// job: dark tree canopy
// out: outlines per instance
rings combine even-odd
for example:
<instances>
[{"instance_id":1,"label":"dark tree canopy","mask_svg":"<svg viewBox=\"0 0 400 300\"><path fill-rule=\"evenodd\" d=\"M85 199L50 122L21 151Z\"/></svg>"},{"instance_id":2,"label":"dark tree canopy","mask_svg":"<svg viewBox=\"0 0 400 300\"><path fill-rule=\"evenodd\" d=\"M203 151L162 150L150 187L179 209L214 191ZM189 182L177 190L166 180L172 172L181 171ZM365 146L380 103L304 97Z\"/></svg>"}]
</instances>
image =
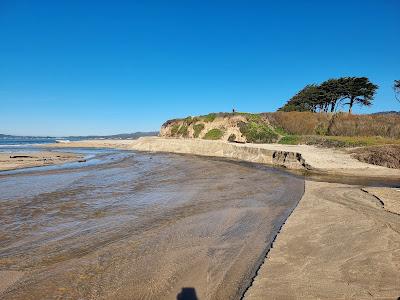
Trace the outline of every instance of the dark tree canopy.
<instances>
[{"instance_id":1,"label":"dark tree canopy","mask_svg":"<svg viewBox=\"0 0 400 300\"><path fill-rule=\"evenodd\" d=\"M366 106L372 105L372 101L378 86L370 82L368 78L364 77L346 77L343 83L343 93L344 99L348 99L350 101L344 104L349 105L349 113L351 113L354 104L358 104Z\"/></svg>"},{"instance_id":2,"label":"dark tree canopy","mask_svg":"<svg viewBox=\"0 0 400 300\"><path fill-rule=\"evenodd\" d=\"M343 77L345 78L330 79L318 85L314 84L308 85L300 91L294 96L281 108L278 110L285 111L310 111L315 112L319 111L328 112L334 112L340 104L348 106L349 113L351 113L354 105L356 104L368 106L372 104L373 98L378 87L378 86L370 82L368 78L364 77ZM346 103L342 102L347 99Z\"/></svg>"},{"instance_id":3,"label":"dark tree canopy","mask_svg":"<svg viewBox=\"0 0 400 300\"><path fill-rule=\"evenodd\" d=\"M393 87L395 92L395 96L398 101L400 102L400 80L396 80L394 81L394 85Z\"/></svg>"}]
</instances>

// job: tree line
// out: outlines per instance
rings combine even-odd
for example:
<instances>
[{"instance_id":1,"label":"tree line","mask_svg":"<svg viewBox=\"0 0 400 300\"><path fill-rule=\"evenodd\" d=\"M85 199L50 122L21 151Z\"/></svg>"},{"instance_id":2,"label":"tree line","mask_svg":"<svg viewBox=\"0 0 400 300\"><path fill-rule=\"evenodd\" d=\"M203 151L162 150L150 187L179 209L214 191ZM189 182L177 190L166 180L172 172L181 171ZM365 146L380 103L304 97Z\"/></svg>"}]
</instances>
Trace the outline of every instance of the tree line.
<instances>
[{"instance_id":1,"label":"tree line","mask_svg":"<svg viewBox=\"0 0 400 300\"><path fill-rule=\"evenodd\" d=\"M341 77L327 80L320 84L311 84L306 86L290 99L279 111L301 111L324 112L334 112L346 105L350 114L355 104L366 106L371 106L378 86L374 84L366 77ZM400 81L396 81L395 82L395 87L397 82L397 88L400 92Z\"/></svg>"}]
</instances>

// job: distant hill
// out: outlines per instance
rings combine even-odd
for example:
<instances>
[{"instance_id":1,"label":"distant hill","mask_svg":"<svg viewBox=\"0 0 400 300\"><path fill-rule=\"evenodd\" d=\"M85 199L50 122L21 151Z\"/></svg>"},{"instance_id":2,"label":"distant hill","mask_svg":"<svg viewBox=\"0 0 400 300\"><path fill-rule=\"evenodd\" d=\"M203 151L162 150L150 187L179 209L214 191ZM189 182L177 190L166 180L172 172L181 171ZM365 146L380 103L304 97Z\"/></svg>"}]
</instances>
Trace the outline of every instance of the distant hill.
<instances>
[{"instance_id":1,"label":"distant hill","mask_svg":"<svg viewBox=\"0 0 400 300\"><path fill-rule=\"evenodd\" d=\"M44 136L20 136L12 135L0 134L0 139L10 139L14 140L19 139L17 140L35 139L39 139L37 138L44 139L51 139L54 137Z\"/></svg>"},{"instance_id":2,"label":"distant hill","mask_svg":"<svg viewBox=\"0 0 400 300\"><path fill-rule=\"evenodd\" d=\"M96 136L70 136L62 137L62 138L74 140L91 139L136 139L140 137L147 136L157 136L158 132L154 131L156 132L142 132L128 133L112 135ZM52 139L61 138L59 137L55 137L45 136L47 137L39 136L18 136L12 135L0 134L0 139L24 140L31 139Z\"/></svg>"},{"instance_id":3,"label":"distant hill","mask_svg":"<svg viewBox=\"0 0 400 300\"><path fill-rule=\"evenodd\" d=\"M372 115L382 115L393 114L400 115L400 111L387 111L383 112L380 112L372 113Z\"/></svg>"},{"instance_id":4,"label":"distant hill","mask_svg":"<svg viewBox=\"0 0 400 300\"><path fill-rule=\"evenodd\" d=\"M155 132L142 132L128 133L112 135L96 136L68 136L63 138L70 139L136 139L140 137L151 136L157 136L159 132L157 131L153 131Z\"/></svg>"}]
</instances>

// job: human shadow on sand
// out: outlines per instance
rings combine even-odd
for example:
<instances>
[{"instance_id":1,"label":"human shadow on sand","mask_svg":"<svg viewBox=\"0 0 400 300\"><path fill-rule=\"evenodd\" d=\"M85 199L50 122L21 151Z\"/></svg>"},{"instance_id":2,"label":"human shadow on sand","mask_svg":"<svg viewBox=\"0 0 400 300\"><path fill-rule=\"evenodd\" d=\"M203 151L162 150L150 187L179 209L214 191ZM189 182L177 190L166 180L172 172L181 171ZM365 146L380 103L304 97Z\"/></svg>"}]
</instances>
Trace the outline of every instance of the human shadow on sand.
<instances>
[{"instance_id":1,"label":"human shadow on sand","mask_svg":"<svg viewBox=\"0 0 400 300\"><path fill-rule=\"evenodd\" d=\"M186 287L182 288L181 292L177 294L176 300L199 300L196 294L196 292L194 288L190 287Z\"/></svg>"}]
</instances>

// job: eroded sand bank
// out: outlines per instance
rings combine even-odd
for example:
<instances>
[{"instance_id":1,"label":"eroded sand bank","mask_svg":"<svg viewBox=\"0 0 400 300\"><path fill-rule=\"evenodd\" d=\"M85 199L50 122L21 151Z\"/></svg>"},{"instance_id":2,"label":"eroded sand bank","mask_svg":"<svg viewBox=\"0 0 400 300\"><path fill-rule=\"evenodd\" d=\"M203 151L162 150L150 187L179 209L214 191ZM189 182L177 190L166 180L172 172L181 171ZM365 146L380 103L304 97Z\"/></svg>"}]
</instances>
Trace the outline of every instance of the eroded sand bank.
<instances>
[{"instance_id":1,"label":"eroded sand bank","mask_svg":"<svg viewBox=\"0 0 400 300\"><path fill-rule=\"evenodd\" d=\"M12 170L17 169L43 166L59 164L76 161L82 158L82 156L74 153L53 152L47 151L43 151L39 152L34 152L28 153L20 152L0 153L0 171Z\"/></svg>"}]
</instances>

